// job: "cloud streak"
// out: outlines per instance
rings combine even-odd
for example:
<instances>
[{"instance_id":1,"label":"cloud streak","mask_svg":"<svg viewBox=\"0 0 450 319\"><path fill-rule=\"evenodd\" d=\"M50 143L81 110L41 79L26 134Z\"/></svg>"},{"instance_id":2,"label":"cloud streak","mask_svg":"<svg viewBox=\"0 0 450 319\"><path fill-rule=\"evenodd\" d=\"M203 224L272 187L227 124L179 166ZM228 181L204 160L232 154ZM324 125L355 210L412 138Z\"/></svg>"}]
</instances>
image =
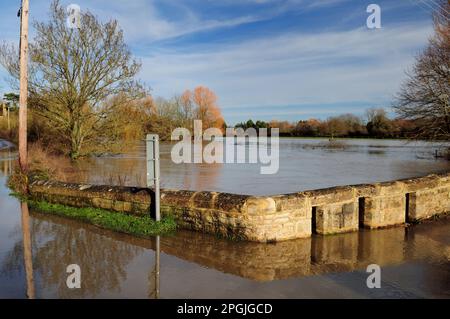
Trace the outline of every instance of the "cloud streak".
<instances>
[{"instance_id":1,"label":"cloud streak","mask_svg":"<svg viewBox=\"0 0 450 319\"><path fill-rule=\"evenodd\" d=\"M380 0L383 14L383 28L379 30L369 30L364 27L366 15L364 3L357 3L347 0L210 0L135 0L131 1L113 0L62 0L63 6L73 2L79 4L83 10L89 10L102 20L117 19L124 30L126 39L133 51L143 63L141 78L152 86L154 95L167 97L198 85L207 85L216 92L227 120L238 121L251 117L266 116L271 112L276 116L298 119L307 114L333 114L333 105L345 113L345 104L351 105L348 111L375 105L388 105L404 77L404 71L412 65L414 57L424 46L432 31L430 22L416 18L421 9L407 1L395 3ZM1 2L0 18L1 40L17 41L18 33L17 4ZM31 4L32 18L45 19L49 4L49 0L33 0ZM403 14L407 8L410 14Z\"/></svg>"},{"instance_id":2,"label":"cloud streak","mask_svg":"<svg viewBox=\"0 0 450 319\"><path fill-rule=\"evenodd\" d=\"M167 96L199 84L207 85L217 92L223 107L278 105L302 103L311 103L315 104L360 101L367 101L371 103L388 103L397 89L404 76L404 70L412 64L414 56L413 52L419 52L432 30L429 24L419 25L403 24L376 31L360 28L344 31L334 31L317 34L307 34L295 33L209 48L202 52L195 51L188 53L161 51L142 57L143 67L142 77L152 84L155 92Z\"/></svg>"}]
</instances>

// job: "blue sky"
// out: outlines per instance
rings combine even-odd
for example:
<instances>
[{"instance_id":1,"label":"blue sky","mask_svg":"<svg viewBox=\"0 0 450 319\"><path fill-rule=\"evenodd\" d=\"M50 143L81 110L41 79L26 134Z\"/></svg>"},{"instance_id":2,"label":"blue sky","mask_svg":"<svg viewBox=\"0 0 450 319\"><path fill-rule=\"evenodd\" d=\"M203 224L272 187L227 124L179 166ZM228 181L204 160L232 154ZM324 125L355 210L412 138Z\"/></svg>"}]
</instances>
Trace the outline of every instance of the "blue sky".
<instances>
[{"instance_id":1,"label":"blue sky","mask_svg":"<svg viewBox=\"0 0 450 319\"><path fill-rule=\"evenodd\" d=\"M62 0L63 5L78 4L82 10L90 10L102 20L117 19L124 30L126 40L135 55L144 64L139 77L151 87L153 95L167 97L198 85L205 85L216 92L226 121L231 124L251 118L267 120L274 119L295 121L313 117L322 118L346 112L361 114L369 107L389 106L405 75L405 71L413 65L414 57L425 47L428 38L432 33L431 8L436 6L434 0L250 0ZM19 20L16 15L21 0L0 0L0 41L18 41ZM382 29L367 29L367 5L375 3L381 6ZM31 20L46 20L50 0L32 0L30 6ZM0 66L0 93L9 91L5 72Z\"/></svg>"}]
</instances>

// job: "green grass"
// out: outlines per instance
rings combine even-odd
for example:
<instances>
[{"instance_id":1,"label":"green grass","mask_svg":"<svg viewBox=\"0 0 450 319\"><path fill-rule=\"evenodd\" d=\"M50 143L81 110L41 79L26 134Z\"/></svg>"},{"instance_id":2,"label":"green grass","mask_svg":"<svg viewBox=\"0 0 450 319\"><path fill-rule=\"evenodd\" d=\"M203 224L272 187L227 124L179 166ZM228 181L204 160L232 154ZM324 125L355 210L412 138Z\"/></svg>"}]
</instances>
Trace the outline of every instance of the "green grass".
<instances>
[{"instance_id":1,"label":"green grass","mask_svg":"<svg viewBox=\"0 0 450 319\"><path fill-rule=\"evenodd\" d=\"M29 207L37 211L69 218L85 222L103 228L115 231L129 234L141 237L146 237L170 233L176 230L176 224L174 219L170 216L162 218L160 222L157 222L148 216L144 216L140 217L117 212L110 211L94 208L79 208L39 201L27 200Z\"/></svg>"}]
</instances>

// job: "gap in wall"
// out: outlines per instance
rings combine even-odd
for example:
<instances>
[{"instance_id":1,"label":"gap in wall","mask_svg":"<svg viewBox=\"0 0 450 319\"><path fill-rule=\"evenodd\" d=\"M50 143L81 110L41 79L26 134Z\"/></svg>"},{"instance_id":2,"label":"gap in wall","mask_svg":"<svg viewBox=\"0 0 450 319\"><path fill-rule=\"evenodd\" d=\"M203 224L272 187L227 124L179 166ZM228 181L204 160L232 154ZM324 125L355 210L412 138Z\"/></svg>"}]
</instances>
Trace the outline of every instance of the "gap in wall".
<instances>
[{"instance_id":1,"label":"gap in wall","mask_svg":"<svg viewBox=\"0 0 450 319\"><path fill-rule=\"evenodd\" d=\"M312 234L317 234L317 207L313 206L312 209L312 216L311 220L312 224L311 225L311 230Z\"/></svg>"},{"instance_id":2,"label":"gap in wall","mask_svg":"<svg viewBox=\"0 0 450 319\"><path fill-rule=\"evenodd\" d=\"M359 224L359 228L364 228L364 224L365 206L365 197L360 197L358 200L358 212Z\"/></svg>"}]
</instances>

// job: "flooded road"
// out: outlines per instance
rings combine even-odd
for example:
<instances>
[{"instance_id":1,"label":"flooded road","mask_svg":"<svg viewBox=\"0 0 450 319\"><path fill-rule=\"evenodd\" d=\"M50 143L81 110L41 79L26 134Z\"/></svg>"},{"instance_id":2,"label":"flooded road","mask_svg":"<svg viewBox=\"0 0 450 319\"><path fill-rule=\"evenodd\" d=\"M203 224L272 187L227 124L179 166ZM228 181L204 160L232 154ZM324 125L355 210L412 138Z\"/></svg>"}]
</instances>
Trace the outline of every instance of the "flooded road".
<instances>
[{"instance_id":1,"label":"flooded road","mask_svg":"<svg viewBox=\"0 0 450 319\"><path fill-rule=\"evenodd\" d=\"M307 190L343 185L377 182L421 176L433 173L450 171L450 162L432 157L439 144L393 140L338 139L339 147L330 147L327 139L310 139L282 138L279 145L279 172L273 175L260 175L260 164L174 164L171 159L172 145L166 143L161 145L161 182L163 188L216 191L254 195L268 195L297 192ZM143 143L136 146L130 146L130 150L127 154L82 160L80 165L87 182L103 184L116 183L132 186L145 186L145 147ZM246 145L247 152L257 146Z\"/></svg>"},{"instance_id":2,"label":"flooded road","mask_svg":"<svg viewBox=\"0 0 450 319\"><path fill-rule=\"evenodd\" d=\"M408 228L402 227L288 241L274 244L264 244L227 241L208 235L179 230L175 235L158 238L142 239L99 229L76 221L30 211L15 198L9 196L10 191L5 185L6 177L11 171L11 160L0 160L0 298L150 298L375 298L450 298L450 219L446 218ZM379 264L381 268L381 289L368 289L366 285L366 267L370 264ZM69 289L66 284L66 266L77 263L81 269L81 289Z\"/></svg>"}]
</instances>

